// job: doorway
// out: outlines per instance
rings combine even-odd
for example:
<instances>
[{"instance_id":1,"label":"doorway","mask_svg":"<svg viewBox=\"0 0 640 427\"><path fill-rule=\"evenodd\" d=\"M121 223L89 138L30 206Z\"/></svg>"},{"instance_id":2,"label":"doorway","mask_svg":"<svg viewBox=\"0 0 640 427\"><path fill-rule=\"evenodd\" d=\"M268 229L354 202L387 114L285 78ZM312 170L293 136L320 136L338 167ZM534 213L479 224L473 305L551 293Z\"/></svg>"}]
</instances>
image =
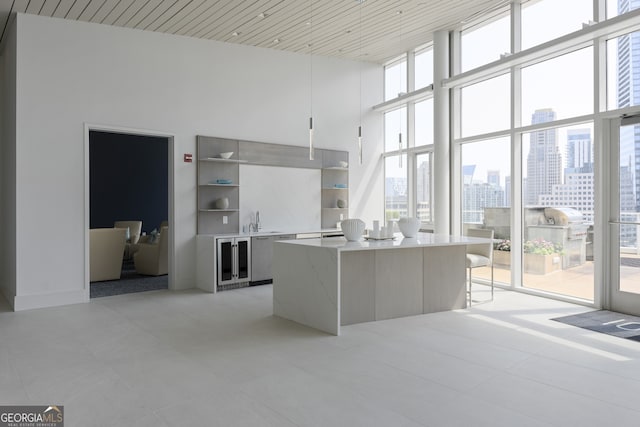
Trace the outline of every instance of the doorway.
<instances>
[{"instance_id":1,"label":"doorway","mask_svg":"<svg viewBox=\"0 0 640 427\"><path fill-rule=\"evenodd\" d=\"M173 140L171 136L153 133L109 128L110 129L92 127L87 127L85 135L86 197L85 205L88 228L87 263L87 299L91 298L151 290L171 288L173 266L173 225L171 204L173 188ZM105 254L101 245L96 246L101 234L95 231L113 232L115 227L124 228L125 248L117 272L115 264L118 260L117 254ZM108 263L113 272L107 277L96 277L95 272L103 268Z\"/></svg>"},{"instance_id":2,"label":"doorway","mask_svg":"<svg viewBox=\"0 0 640 427\"><path fill-rule=\"evenodd\" d=\"M640 316L640 193L640 177L638 173L640 165L640 115L612 121L611 132L611 210L609 215L610 241L610 261L609 302L610 310Z\"/></svg>"}]
</instances>

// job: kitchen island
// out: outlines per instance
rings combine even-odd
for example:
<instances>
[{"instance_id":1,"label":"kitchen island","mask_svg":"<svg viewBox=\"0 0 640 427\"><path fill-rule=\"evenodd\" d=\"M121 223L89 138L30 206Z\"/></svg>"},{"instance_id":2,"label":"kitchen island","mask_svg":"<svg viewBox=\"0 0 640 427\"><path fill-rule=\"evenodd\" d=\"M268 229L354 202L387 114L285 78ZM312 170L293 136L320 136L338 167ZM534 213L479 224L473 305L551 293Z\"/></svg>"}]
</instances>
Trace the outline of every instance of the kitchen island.
<instances>
[{"instance_id":1,"label":"kitchen island","mask_svg":"<svg viewBox=\"0 0 640 427\"><path fill-rule=\"evenodd\" d=\"M462 308L466 308L466 245L488 243L488 239L420 233L416 238L404 238L399 234L392 240L347 242L345 238L332 238L280 241L273 244L273 311L275 315L336 335L340 335L340 326L358 323Z\"/></svg>"}]
</instances>

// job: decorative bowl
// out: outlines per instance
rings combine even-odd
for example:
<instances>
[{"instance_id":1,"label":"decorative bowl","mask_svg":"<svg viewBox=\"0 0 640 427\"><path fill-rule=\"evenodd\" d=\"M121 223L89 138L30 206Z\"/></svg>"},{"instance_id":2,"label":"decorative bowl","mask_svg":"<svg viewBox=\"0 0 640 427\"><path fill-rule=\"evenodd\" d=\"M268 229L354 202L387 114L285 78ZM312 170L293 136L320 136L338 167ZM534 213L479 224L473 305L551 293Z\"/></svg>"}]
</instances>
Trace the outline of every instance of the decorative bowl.
<instances>
[{"instance_id":1,"label":"decorative bowl","mask_svg":"<svg viewBox=\"0 0 640 427\"><path fill-rule=\"evenodd\" d=\"M348 166L348 162L344 161L339 161L339 166L343 168L347 168Z\"/></svg>"},{"instance_id":2,"label":"decorative bowl","mask_svg":"<svg viewBox=\"0 0 640 427\"><path fill-rule=\"evenodd\" d=\"M225 153L220 153L220 157L224 159L228 159L231 158L234 153L235 152L223 152Z\"/></svg>"},{"instance_id":3,"label":"decorative bowl","mask_svg":"<svg viewBox=\"0 0 640 427\"><path fill-rule=\"evenodd\" d=\"M359 219L347 219L340 222L340 227L345 237L348 241L359 241L362 237L362 235L365 229L365 222Z\"/></svg>"},{"instance_id":4,"label":"decorative bowl","mask_svg":"<svg viewBox=\"0 0 640 427\"><path fill-rule=\"evenodd\" d=\"M413 238L411 237L416 237L421 225L421 221L419 218L411 217L403 217L398 220L398 226L400 230L404 237Z\"/></svg>"}]
</instances>

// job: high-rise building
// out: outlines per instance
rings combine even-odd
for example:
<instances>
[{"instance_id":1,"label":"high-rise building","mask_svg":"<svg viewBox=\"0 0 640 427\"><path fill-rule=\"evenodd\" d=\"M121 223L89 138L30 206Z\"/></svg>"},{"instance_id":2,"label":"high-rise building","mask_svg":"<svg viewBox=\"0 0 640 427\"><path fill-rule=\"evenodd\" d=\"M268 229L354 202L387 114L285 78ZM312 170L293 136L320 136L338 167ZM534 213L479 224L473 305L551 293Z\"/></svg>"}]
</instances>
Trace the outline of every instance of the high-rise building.
<instances>
[{"instance_id":1,"label":"high-rise building","mask_svg":"<svg viewBox=\"0 0 640 427\"><path fill-rule=\"evenodd\" d=\"M483 223L484 219L484 209L492 207L503 207L505 201L504 190L500 185L500 178L499 171L487 171L487 182L474 181L473 176L475 171L476 165L463 165L463 223Z\"/></svg>"},{"instance_id":2,"label":"high-rise building","mask_svg":"<svg viewBox=\"0 0 640 427\"><path fill-rule=\"evenodd\" d=\"M418 165L417 169L416 192L416 210L417 217L424 221L432 221L431 210L431 205L430 184L431 180L430 161L423 161Z\"/></svg>"},{"instance_id":3,"label":"high-rise building","mask_svg":"<svg viewBox=\"0 0 640 427\"><path fill-rule=\"evenodd\" d=\"M586 128L584 129L571 129L567 131L567 138L566 161L565 174L580 173L593 173L594 169L592 140L590 129Z\"/></svg>"},{"instance_id":4,"label":"high-rise building","mask_svg":"<svg viewBox=\"0 0 640 427\"><path fill-rule=\"evenodd\" d=\"M561 184L562 172L562 157L558 146L557 137L558 132L557 129L549 129L545 130L535 131L530 134L530 147L527 159L526 204L528 206L540 205L539 196L551 194L555 185ZM555 120L556 114L552 109L541 109L535 111L532 116L532 124L538 124Z\"/></svg>"},{"instance_id":5,"label":"high-rise building","mask_svg":"<svg viewBox=\"0 0 640 427\"><path fill-rule=\"evenodd\" d=\"M505 201L504 206L511 206L511 180L510 176L506 176L505 179L505 189L504 187L505 193ZM524 182L523 185L525 184Z\"/></svg>"},{"instance_id":6,"label":"high-rise building","mask_svg":"<svg viewBox=\"0 0 640 427\"><path fill-rule=\"evenodd\" d=\"M500 171L498 170L488 170L487 173L487 183L491 185L500 186Z\"/></svg>"},{"instance_id":7,"label":"high-rise building","mask_svg":"<svg viewBox=\"0 0 640 427\"><path fill-rule=\"evenodd\" d=\"M640 31L618 37L617 58L618 69L617 82L617 99L619 108L630 106L640 105L640 91L637 90L638 82L640 82ZM621 152L622 158L626 158L630 157L635 164L629 165L631 171L637 171L637 165L640 165L640 125L635 125L632 130L630 128L627 135L621 135L621 139L624 137L629 138L633 138L633 153L629 153ZM621 14L640 8L640 0L618 0L618 13ZM635 173L634 179L635 211L640 211L640 174Z\"/></svg>"},{"instance_id":8,"label":"high-rise building","mask_svg":"<svg viewBox=\"0 0 640 427\"><path fill-rule=\"evenodd\" d=\"M491 207L500 207L504 206L504 191L500 186L479 182L472 182L474 183L464 185L463 196L463 223L483 223L484 219L484 209Z\"/></svg>"},{"instance_id":9,"label":"high-rise building","mask_svg":"<svg viewBox=\"0 0 640 427\"><path fill-rule=\"evenodd\" d=\"M555 207L570 207L581 212L584 220L590 222L594 222L594 176L593 172L581 173L574 172L565 174L565 183L553 186L552 193L538 196L540 205Z\"/></svg>"}]
</instances>

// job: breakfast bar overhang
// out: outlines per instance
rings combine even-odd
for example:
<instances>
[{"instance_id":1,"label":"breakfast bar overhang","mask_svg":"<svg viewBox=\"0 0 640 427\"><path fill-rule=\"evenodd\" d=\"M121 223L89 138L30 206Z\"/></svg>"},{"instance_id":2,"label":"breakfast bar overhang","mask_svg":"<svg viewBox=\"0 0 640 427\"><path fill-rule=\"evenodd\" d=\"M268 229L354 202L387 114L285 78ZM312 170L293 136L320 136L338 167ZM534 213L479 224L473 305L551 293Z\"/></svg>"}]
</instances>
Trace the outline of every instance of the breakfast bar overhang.
<instances>
[{"instance_id":1,"label":"breakfast bar overhang","mask_svg":"<svg viewBox=\"0 0 640 427\"><path fill-rule=\"evenodd\" d=\"M419 233L416 238L404 238L398 234L394 240L364 241L350 242L342 238L292 240L275 242L273 249L273 309L274 315L339 336L341 326L352 324L449 310L466 308L466 246L472 244L485 244L491 241L486 239L425 233Z\"/></svg>"}]
</instances>

